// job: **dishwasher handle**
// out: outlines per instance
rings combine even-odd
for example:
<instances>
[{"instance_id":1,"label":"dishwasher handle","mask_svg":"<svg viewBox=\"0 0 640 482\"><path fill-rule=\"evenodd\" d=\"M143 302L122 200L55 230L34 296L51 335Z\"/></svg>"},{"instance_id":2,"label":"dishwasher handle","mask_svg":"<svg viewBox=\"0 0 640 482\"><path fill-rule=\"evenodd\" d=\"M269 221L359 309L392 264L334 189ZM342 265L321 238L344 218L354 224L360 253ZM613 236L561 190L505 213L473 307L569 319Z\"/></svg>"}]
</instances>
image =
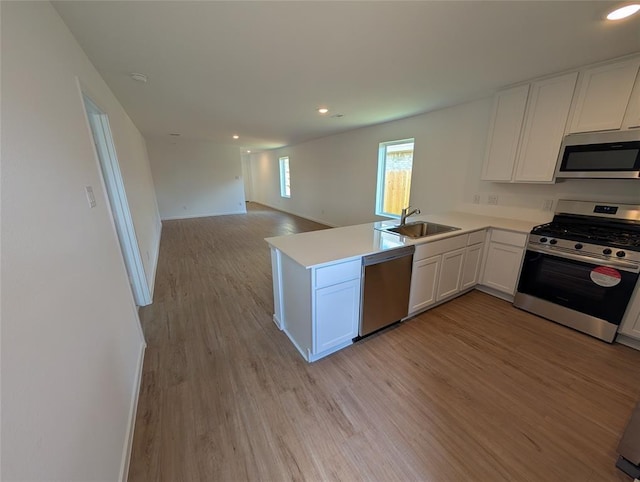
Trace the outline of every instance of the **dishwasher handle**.
<instances>
[{"instance_id":1,"label":"dishwasher handle","mask_svg":"<svg viewBox=\"0 0 640 482\"><path fill-rule=\"evenodd\" d=\"M415 251L415 246L413 245L396 248L389 250L383 251L375 254L364 256L362 258L362 265L367 266L381 263L390 260L402 257L408 256L412 256Z\"/></svg>"}]
</instances>

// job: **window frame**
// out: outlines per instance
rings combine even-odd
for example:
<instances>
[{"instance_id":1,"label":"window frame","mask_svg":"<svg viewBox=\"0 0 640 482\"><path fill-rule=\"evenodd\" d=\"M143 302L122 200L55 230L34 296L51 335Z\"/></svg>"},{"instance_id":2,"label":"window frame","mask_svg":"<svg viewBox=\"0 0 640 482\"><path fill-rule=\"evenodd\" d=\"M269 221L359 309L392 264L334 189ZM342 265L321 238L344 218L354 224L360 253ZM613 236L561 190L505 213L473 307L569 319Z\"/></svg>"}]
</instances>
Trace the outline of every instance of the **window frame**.
<instances>
[{"instance_id":1,"label":"window frame","mask_svg":"<svg viewBox=\"0 0 640 482\"><path fill-rule=\"evenodd\" d=\"M385 217L396 219L398 219L402 216L399 214L384 212L384 195L386 174L387 148L394 145L413 144L412 153L412 160L411 162L413 170L413 161L415 154L415 138L407 138L398 140L379 142L378 155L377 186L376 187L375 215ZM411 183L411 177L410 179L409 186Z\"/></svg>"},{"instance_id":2,"label":"window frame","mask_svg":"<svg viewBox=\"0 0 640 482\"><path fill-rule=\"evenodd\" d=\"M291 184L290 165L290 161L289 156L283 156L279 158L279 167L280 189L280 194L282 198L291 198Z\"/></svg>"}]
</instances>

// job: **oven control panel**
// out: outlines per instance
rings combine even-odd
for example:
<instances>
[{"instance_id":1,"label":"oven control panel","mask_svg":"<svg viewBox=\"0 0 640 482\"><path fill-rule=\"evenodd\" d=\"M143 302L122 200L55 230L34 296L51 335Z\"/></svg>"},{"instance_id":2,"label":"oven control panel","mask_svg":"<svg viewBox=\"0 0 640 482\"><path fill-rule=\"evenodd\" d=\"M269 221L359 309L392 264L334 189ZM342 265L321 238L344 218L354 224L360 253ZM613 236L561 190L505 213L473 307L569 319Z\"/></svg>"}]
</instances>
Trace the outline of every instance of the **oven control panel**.
<instances>
[{"instance_id":1,"label":"oven control panel","mask_svg":"<svg viewBox=\"0 0 640 482\"><path fill-rule=\"evenodd\" d=\"M596 205L594 208L593 212L595 213L604 214L614 215L616 214L618 210L618 206L604 205Z\"/></svg>"}]
</instances>

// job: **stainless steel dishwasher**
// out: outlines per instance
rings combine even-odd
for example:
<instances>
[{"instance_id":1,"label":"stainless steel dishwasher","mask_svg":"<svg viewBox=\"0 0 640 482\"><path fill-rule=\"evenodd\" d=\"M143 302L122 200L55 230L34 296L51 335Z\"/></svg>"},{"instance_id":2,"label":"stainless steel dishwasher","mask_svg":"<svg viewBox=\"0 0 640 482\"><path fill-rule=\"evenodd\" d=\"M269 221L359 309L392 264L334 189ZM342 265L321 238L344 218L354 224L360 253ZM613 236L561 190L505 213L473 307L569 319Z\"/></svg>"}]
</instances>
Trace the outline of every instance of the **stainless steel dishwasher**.
<instances>
[{"instance_id":1,"label":"stainless steel dishwasher","mask_svg":"<svg viewBox=\"0 0 640 482\"><path fill-rule=\"evenodd\" d=\"M362 289L359 331L359 338L372 333L400 320L408 315L408 309L411 279L413 257L415 246L407 246L362 257Z\"/></svg>"}]
</instances>

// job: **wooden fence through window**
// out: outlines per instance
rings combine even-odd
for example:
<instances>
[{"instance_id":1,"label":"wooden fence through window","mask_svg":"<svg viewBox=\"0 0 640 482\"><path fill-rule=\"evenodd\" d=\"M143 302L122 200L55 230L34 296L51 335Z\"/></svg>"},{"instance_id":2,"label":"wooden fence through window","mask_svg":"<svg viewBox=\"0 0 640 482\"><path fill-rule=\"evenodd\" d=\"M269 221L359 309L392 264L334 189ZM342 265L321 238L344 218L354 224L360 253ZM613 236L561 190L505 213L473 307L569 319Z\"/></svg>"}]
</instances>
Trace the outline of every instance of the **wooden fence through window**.
<instances>
[{"instance_id":1,"label":"wooden fence through window","mask_svg":"<svg viewBox=\"0 0 640 482\"><path fill-rule=\"evenodd\" d=\"M395 214L400 215L402 209L408 206L410 195L411 169L404 169L400 170L390 170L385 173L384 202L383 208L385 213Z\"/></svg>"}]
</instances>

